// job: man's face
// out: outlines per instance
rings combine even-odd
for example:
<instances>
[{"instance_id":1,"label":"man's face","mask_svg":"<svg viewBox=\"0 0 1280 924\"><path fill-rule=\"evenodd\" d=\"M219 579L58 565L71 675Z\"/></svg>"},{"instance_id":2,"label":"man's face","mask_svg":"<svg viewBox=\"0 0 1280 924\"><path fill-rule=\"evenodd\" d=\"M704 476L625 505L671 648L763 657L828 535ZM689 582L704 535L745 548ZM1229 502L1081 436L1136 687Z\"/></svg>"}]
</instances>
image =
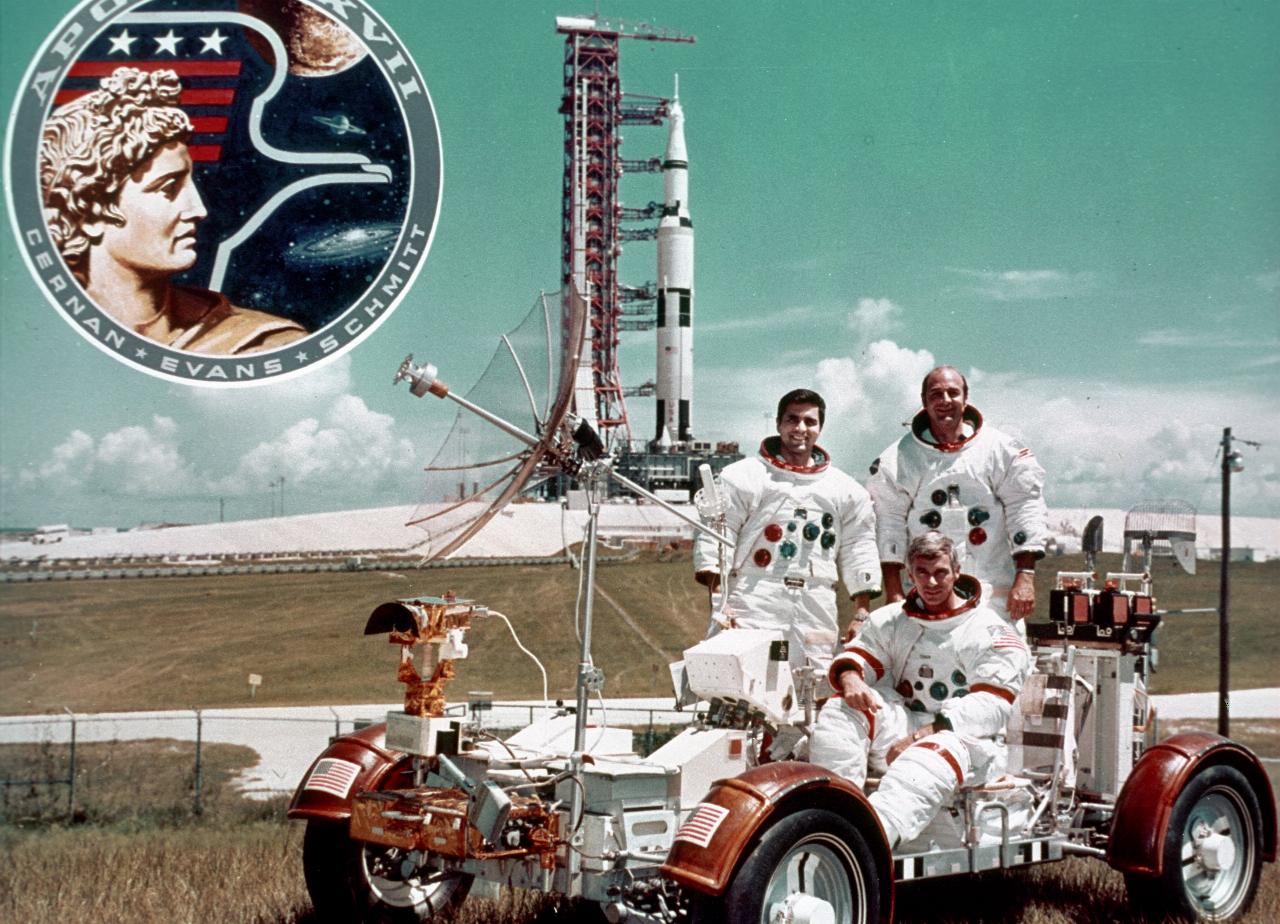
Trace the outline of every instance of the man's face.
<instances>
[{"instance_id":1,"label":"man's face","mask_svg":"<svg viewBox=\"0 0 1280 924\"><path fill-rule=\"evenodd\" d=\"M808 464L813 449L821 432L820 413L818 406L813 404L790 404L785 409L777 426L784 458L793 464Z\"/></svg>"},{"instance_id":2,"label":"man's face","mask_svg":"<svg viewBox=\"0 0 1280 924\"><path fill-rule=\"evenodd\" d=\"M110 259L145 278L171 275L190 268L196 261L196 227L208 214L192 178L192 161L184 143L172 142L160 148L152 158L134 171L121 190L117 206L124 219L124 226L108 223L102 224L102 239L97 246Z\"/></svg>"},{"instance_id":3,"label":"man's face","mask_svg":"<svg viewBox=\"0 0 1280 924\"><path fill-rule=\"evenodd\" d=\"M949 609L954 586L958 575L953 569L949 555L935 558L918 557L912 560L910 567L911 580L926 608L932 613Z\"/></svg>"},{"instance_id":4,"label":"man's face","mask_svg":"<svg viewBox=\"0 0 1280 924\"><path fill-rule=\"evenodd\" d=\"M966 406L965 385L959 373L951 369L942 369L931 374L927 380L924 398L924 405L932 430L936 433L952 433L959 427Z\"/></svg>"}]
</instances>

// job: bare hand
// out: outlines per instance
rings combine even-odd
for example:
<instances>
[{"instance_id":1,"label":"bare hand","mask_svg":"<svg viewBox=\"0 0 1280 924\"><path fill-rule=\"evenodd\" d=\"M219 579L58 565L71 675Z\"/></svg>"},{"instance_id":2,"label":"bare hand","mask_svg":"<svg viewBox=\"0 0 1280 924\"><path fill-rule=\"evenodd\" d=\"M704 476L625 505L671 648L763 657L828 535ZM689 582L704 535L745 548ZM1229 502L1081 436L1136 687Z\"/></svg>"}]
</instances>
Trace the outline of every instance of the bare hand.
<instances>
[{"instance_id":1,"label":"bare hand","mask_svg":"<svg viewBox=\"0 0 1280 924\"><path fill-rule=\"evenodd\" d=\"M861 711L878 711L880 707L879 701L869 686L855 670L849 670L840 675L843 702L850 708Z\"/></svg>"},{"instance_id":2,"label":"bare hand","mask_svg":"<svg viewBox=\"0 0 1280 924\"><path fill-rule=\"evenodd\" d=\"M855 608L854 615L849 625L843 641L846 644L850 643L864 627L869 617L869 610L866 606L860 605Z\"/></svg>"},{"instance_id":3,"label":"bare hand","mask_svg":"<svg viewBox=\"0 0 1280 924\"><path fill-rule=\"evenodd\" d=\"M905 598L901 578L902 566L897 564L889 565L882 563L882 583L887 603L901 602Z\"/></svg>"},{"instance_id":4,"label":"bare hand","mask_svg":"<svg viewBox=\"0 0 1280 924\"><path fill-rule=\"evenodd\" d=\"M914 738L910 736L901 739L892 745L888 750L886 754L886 763L890 765L896 760L907 747L914 743Z\"/></svg>"},{"instance_id":5,"label":"bare hand","mask_svg":"<svg viewBox=\"0 0 1280 924\"><path fill-rule=\"evenodd\" d=\"M936 727L932 724L924 726L892 745L886 753L886 763L891 764L911 745L936 731Z\"/></svg>"},{"instance_id":6,"label":"bare hand","mask_svg":"<svg viewBox=\"0 0 1280 924\"><path fill-rule=\"evenodd\" d=\"M1008 613L1011 619L1017 620L1029 617L1033 614L1035 603L1035 593L1034 578L1032 574L1018 573L1010 589L1006 604Z\"/></svg>"}]
</instances>

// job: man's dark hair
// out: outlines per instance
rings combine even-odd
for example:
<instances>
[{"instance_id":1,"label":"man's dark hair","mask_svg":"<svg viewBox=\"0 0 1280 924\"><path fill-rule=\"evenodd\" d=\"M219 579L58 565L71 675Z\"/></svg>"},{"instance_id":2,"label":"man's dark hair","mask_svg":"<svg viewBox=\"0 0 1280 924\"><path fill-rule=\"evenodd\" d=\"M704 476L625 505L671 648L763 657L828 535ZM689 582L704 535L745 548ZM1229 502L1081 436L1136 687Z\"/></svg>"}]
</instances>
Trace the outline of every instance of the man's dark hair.
<instances>
[{"instance_id":1,"label":"man's dark hair","mask_svg":"<svg viewBox=\"0 0 1280 924\"><path fill-rule=\"evenodd\" d=\"M928 384L931 377L936 373L942 371L949 371L954 372L960 377L963 388L963 395L966 401L968 396L968 386L966 377L957 369L953 366L943 365L930 370L926 375L922 381L921 390L921 396L922 404L926 403Z\"/></svg>"},{"instance_id":2,"label":"man's dark hair","mask_svg":"<svg viewBox=\"0 0 1280 924\"><path fill-rule=\"evenodd\" d=\"M818 407L820 427L825 425L825 413L826 407L824 399L816 392L808 389L796 389L787 393L779 400L775 422L780 423L788 407L794 404L814 405Z\"/></svg>"}]
</instances>

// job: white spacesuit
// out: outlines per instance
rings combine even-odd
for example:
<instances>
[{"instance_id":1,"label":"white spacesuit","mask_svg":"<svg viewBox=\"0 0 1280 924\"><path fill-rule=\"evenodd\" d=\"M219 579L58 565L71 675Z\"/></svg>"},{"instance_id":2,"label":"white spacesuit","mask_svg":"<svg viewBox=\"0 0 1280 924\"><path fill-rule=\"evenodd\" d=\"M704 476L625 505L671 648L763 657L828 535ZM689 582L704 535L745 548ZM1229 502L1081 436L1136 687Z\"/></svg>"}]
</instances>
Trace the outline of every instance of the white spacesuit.
<instances>
[{"instance_id":1,"label":"white spacesuit","mask_svg":"<svg viewBox=\"0 0 1280 924\"><path fill-rule=\"evenodd\" d=\"M878 553L883 562L903 563L909 540L932 529L950 538L959 552L962 571L982 581L985 601L1003 615L1015 571L1014 555L1025 551L1041 558L1048 535L1046 506L1043 497L1045 473L1030 450L1019 441L984 423L976 408L969 407L964 411L965 438L957 444L937 444L931 434L927 412L921 411L913 420L911 432L889 447L872 465L867 487L876 508Z\"/></svg>"},{"instance_id":2,"label":"white spacesuit","mask_svg":"<svg viewBox=\"0 0 1280 924\"><path fill-rule=\"evenodd\" d=\"M832 466L824 450L814 447L811 467L790 466L779 456L777 436L762 441L759 457L740 460L726 467L720 474L725 511L725 533L738 538L736 552L730 565L729 592L725 614L740 628L795 629L810 660L825 666L835 652L838 634L835 587L839 576L851 595L880 592L880 572L875 540L875 518L869 494L851 477ZM712 539L700 536L693 550L696 572L718 572L719 545Z\"/></svg>"},{"instance_id":3,"label":"white spacesuit","mask_svg":"<svg viewBox=\"0 0 1280 924\"><path fill-rule=\"evenodd\" d=\"M810 759L863 786L868 768L884 775L870 799L894 844L915 838L962 785L980 785L1005 772L1006 754L1002 738L1013 705L1031 665L1027 646L999 614L980 602L978 581L963 575L956 583L957 592L970 595L963 606L943 614L928 614L914 591L904 601L879 608L862 631L833 662L828 675L838 691L839 675L848 668L859 672L881 705L877 711L853 710L838 696L829 699L819 714L811 744ZM890 764L885 763L889 748L914 734L920 736ZM931 724L940 731L927 734L920 731Z\"/></svg>"}]
</instances>

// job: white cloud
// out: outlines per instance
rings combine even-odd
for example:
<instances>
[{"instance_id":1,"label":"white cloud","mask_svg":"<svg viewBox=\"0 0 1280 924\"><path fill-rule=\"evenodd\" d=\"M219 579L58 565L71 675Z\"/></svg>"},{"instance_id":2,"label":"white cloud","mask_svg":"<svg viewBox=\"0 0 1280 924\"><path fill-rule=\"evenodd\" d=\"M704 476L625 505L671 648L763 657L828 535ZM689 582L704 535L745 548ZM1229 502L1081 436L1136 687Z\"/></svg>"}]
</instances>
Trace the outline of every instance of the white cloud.
<instances>
[{"instance_id":1,"label":"white cloud","mask_svg":"<svg viewBox=\"0 0 1280 924\"><path fill-rule=\"evenodd\" d=\"M948 267L947 271L976 280L970 291L981 296L999 301L1036 300L1068 297L1090 291L1096 286L1097 280L1095 273L1086 272L1074 273L1057 270L1015 270L995 271Z\"/></svg>"},{"instance_id":2,"label":"white cloud","mask_svg":"<svg viewBox=\"0 0 1280 924\"><path fill-rule=\"evenodd\" d=\"M263 486L282 475L287 485L298 489L333 490L338 498L350 493L365 494L371 489L409 481L418 467L417 451L410 440L397 437L395 418L369 409L361 398L346 393L335 400L322 418L311 416L298 420L276 437L259 443L242 456L234 472L219 480L219 490L231 493L260 491Z\"/></svg>"},{"instance_id":3,"label":"white cloud","mask_svg":"<svg viewBox=\"0 0 1280 924\"><path fill-rule=\"evenodd\" d=\"M156 415L149 424L124 426L97 439L81 430L75 430L51 450L46 459L18 473L18 484L33 489L62 493L77 490L89 490L130 497L164 497L200 489L198 475L179 449L178 426L172 418Z\"/></svg>"},{"instance_id":4,"label":"white cloud","mask_svg":"<svg viewBox=\"0 0 1280 924\"><path fill-rule=\"evenodd\" d=\"M864 297L860 299L856 307L850 314L847 322L849 329L855 333L861 343L883 337L901 326L902 309L889 299Z\"/></svg>"},{"instance_id":5,"label":"white cloud","mask_svg":"<svg viewBox=\"0 0 1280 924\"><path fill-rule=\"evenodd\" d=\"M1050 474L1047 492L1050 505L1126 507L1139 500L1164 498L1186 500L1207 516L1217 511L1220 499L1220 463L1215 459L1224 426L1234 422L1238 435L1265 443L1263 450L1246 458L1246 472L1232 480L1233 507L1241 514L1280 515L1279 423L1264 397L1224 390L1107 384L1048 378L1004 376L987 381L972 397L990 422L1007 430L1019 430Z\"/></svg>"},{"instance_id":6,"label":"white cloud","mask_svg":"<svg viewBox=\"0 0 1280 924\"><path fill-rule=\"evenodd\" d=\"M1063 507L1126 507L1142 499L1185 499L1206 516L1215 515L1220 501L1220 463L1215 458L1223 427L1232 424L1237 436L1263 443L1261 451L1241 446L1247 469L1232 480L1233 509L1241 515L1280 516L1280 421L1267 397L1222 387L1123 384L963 368L971 386L971 398L989 423L1026 440L1048 472L1048 503ZM919 381L937 362L929 350L914 350L889 340L878 340L853 356L830 356L814 364L706 370L705 378L718 384L713 393L699 393L698 421L716 421L714 431L695 421L696 432L712 439L738 439L749 454L761 437L772 432L773 400L792 387L813 387L828 400L828 425L820 441L840 467L864 481L870 461L905 432L903 425L919 408Z\"/></svg>"},{"instance_id":7,"label":"white cloud","mask_svg":"<svg viewBox=\"0 0 1280 924\"><path fill-rule=\"evenodd\" d=\"M751 330L788 329L817 319L822 315L815 306L793 306L779 311L737 315L733 317L710 321L698 321L699 334L724 333Z\"/></svg>"},{"instance_id":8,"label":"white cloud","mask_svg":"<svg viewBox=\"0 0 1280 924\"><path fill-rule=\"evenodd\" d=\"M1248 337L1236 335L1224 331L1200 332L1172 329L1158 329L1140 335L1137 341L1140 345L1159 347L1183 348L1252 349L1274 349L1280 346L1280 339L1273 337Z\"/></svg>"},{"instance_id":9,"label":"white cloud","mask_svg":"<svg viewBox=\"0 0 1280 924\"><path fill-rule=\"evenodd\" d=\"M1275 292L1280 290L1280 269L1254 275L1253 280L1259 287L1268 292Z\"/></svg>"},{"instance_id":10,"label":"white cloud","mask_svg":"<svg viewBox=\"0 0 1280 924\"><path fill-rule=\"evenodd\" d=\"M215 426L229 424L239 427L264 422L272 425L278 420L281 410L287 408L291 415L317 412L353 388L350 353L344 355L304 375L248 388L220 389L203 388L183 389L178 395L191 403L193 414Z\"/></svg>"}]
</instances>

